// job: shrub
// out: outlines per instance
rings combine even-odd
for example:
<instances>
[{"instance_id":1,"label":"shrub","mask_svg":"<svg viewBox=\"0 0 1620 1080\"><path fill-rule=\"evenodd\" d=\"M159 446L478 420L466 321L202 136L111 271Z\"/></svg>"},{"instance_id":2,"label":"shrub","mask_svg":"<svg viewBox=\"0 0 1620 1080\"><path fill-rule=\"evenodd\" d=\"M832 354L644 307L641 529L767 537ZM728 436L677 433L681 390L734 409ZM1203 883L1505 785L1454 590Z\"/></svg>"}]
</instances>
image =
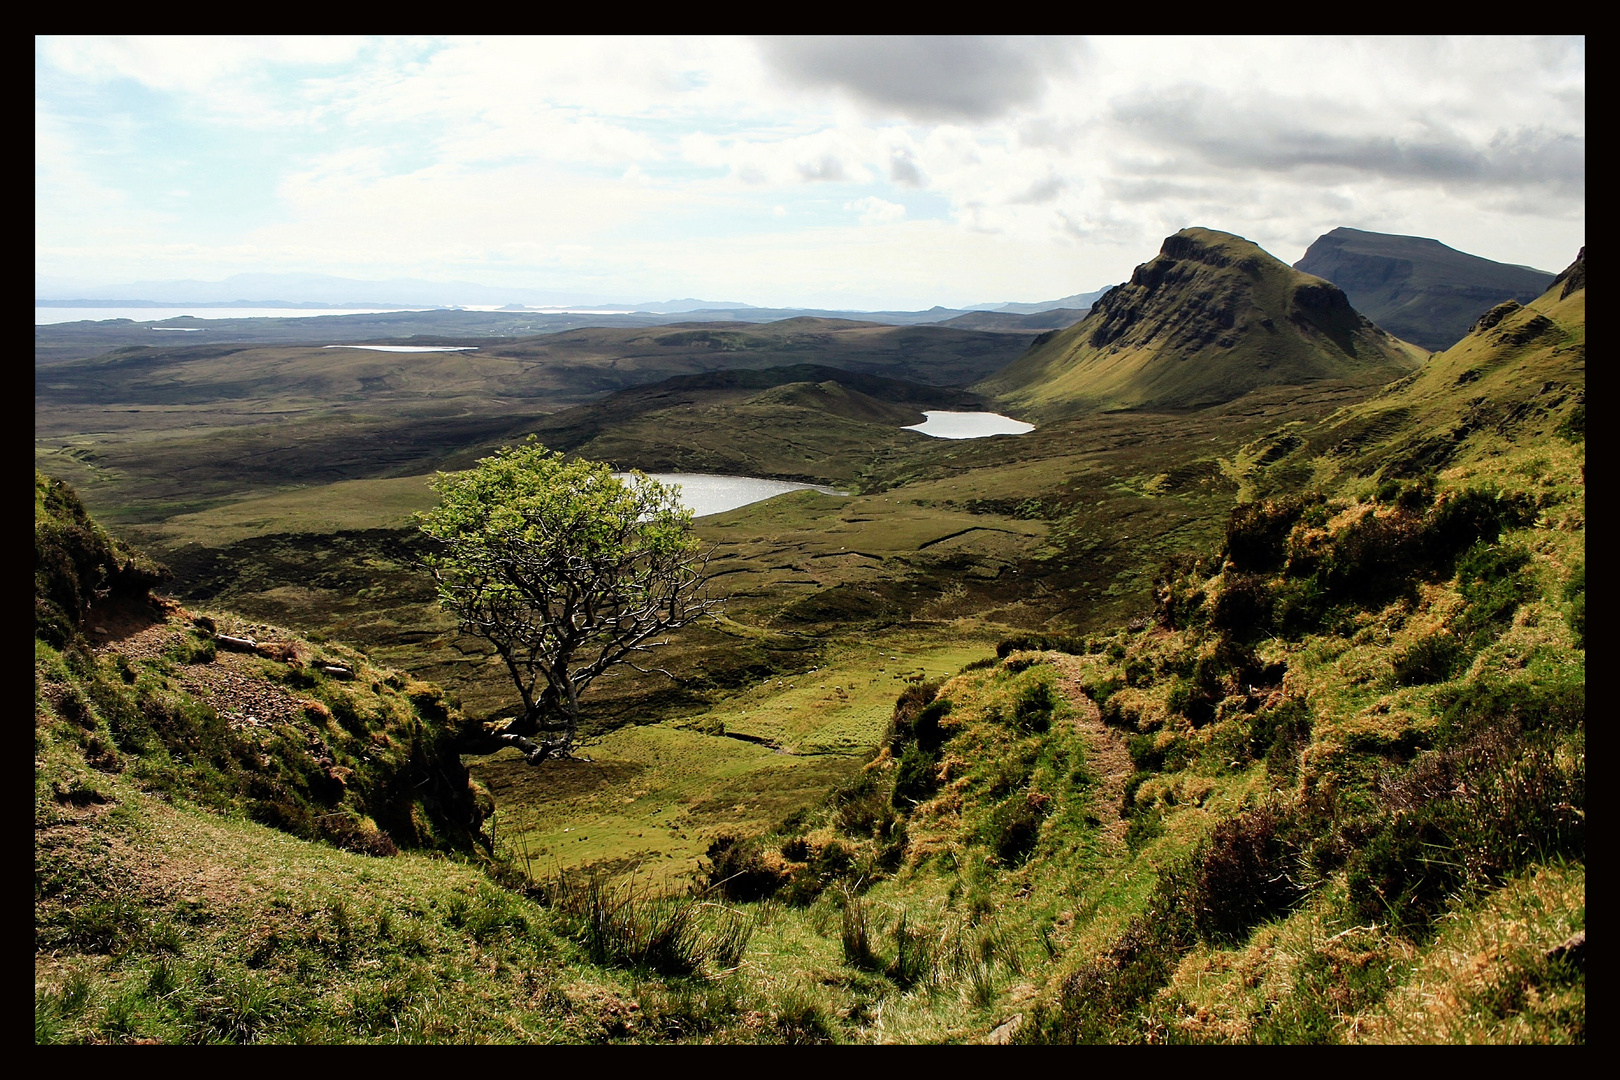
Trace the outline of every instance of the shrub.
<instances>
[{"instance_id":1,"label":"shrub","mask_svg":"<svg viewBox=\"0 0 1620 1080\"><path fill-rule=\"evenodd\" d=\"M1268 580L1258 575L1228 572L1211 605L1210 625L1234 642L1246 642L1253 641L1269 633L1273 625L1274 596Z\"/></svg>"},{"instance_id":2,"label":"shrub","mask_svg":"<svg viewBox=\"0 0 1620 1080\"><path fill-rule=\"evenodd\" d=\"M915 743L907 744L899 759L895 774L895 782L891 798L893 806L900 808L909 808L929 798L938 789L938 757Z\"/></svg>"},{"instance_id":3,"label":"shrub","mask_svg":"<svg viewBox=\"0 0 1620 1080\"><path fill-rule=\"evenodd\" d=\"M1466 650L1453 634L1443 631L1421 638L1393 657L1393 681L1395 686L1411 686L1442 682L1451 678L1468 656Z\"/></svg>"},{"instance_id":4,"label":"shrub","mask_svg":"<svg viewBox=\"0 0 1620 1080\"><path fill-rule=\"evenodd\" d=\"M712 840L706 851L707 866L703 868L707 878L707 890L734 901L757 901L774 895L785 879L781 873L767 865L759 840L742 840L730 835L721 835Z\"/></svg>"},{"instance_id":5,"label":"shrub","mask_svg":"<svg viewBox=\"0 0 1620 1080\"><path fill-rule=\"evenodd\" d=\"M1576 638L1576 648L1585 649L1584 624L1585 593L1584 584L1584 563L1576 565L1564 587L1563 598L1568 607L1566 616L1568 623Z\"/></svg>"},{"instance_id":6,"label":"shrub","mask_svg":"<svg viewBox=\"0 0 1620 1080\"><path fill-rule=\"evenodd\" d=\"M1014 720L1018 727L1026 732L1039 733L1048 730L1057 701L1051 687L1046 682L1035 682L1020 691L1014 703Z\"/></svg>"},{"instance_id":7,"label":"shrub","mask_svg":"<svg viewBox=\"0 0 1620 1080\"><path fill-rule=\"evenodd\" d=\"M1467 605L1459 621L1459 630L1475 649L1484 647L1495 633L1510 623L1519 605L1534 596L1535 584L1522 572L1530 560L1529 552L1515 545L1497 545L1480 540L1457 560L1457 579L1460 590Z\"/></svg>"},{"instance_id":8,"label":"shrub","mask_svg":"<svg viewBox=\"0 0 1620 1080\"><path fill-rule=\"evenodd\" d=\"M1088 644L1085 638L1064 634L1043 634L1025 633L1003 639L997 644L996 653L997 659L1004 659L1015 651L1055 651L1078 655L1084 655L1088 650Z\"/></svg>"},{"instance_id":9,"label":"shrub","mask_svg":"<svg viewBox=\"0 0 1620 1080\"><path fill-rule=\"evenodd\" d=\"M1246 503L1232 508L1226 528L1225 554L1232 566L1241 571L1268 571L1280 567L1286 555L1286 540L1293 525L1305 508L1316 500L1283 499Z\"/></svg>"},{"instance_id":10,"label":"shrub","mask_svg":"<svg viewBox=\"0 0 1620 1080\"><path fill-rule=\"evenodd\" d=\"M1221 945L1242 941L1254 925L1282 914L1306 894L1293 869L1299 850L1285 838L1285 817L1277 806L1266 804L1220 823L1193 857L1188 896L1194 927L1201 937Z\"/></svg>"},{"instance_id":11,"label":"shrub","mask_svg":"<svg viewBox=\"0 0 1620 1080\"><path fill-rule=\"evenodd\" d=\"M926 682L908 688L897 698L882 744L898 750L907 743L919 738L919 728L923 728L922 737L943 741L937 730L938 719L950 711L949 700L935 703L940 683Z\"/></svg>"},{"instance_id":12,"label":"shrub","mask_svg":"<svg viewBox=\"0 0 1620 1080\"><path fill-rule=\"evenodd\" d=\"M996 807L981 830L980 837L992 850L1000 864L1007 867L1017 867L1027 861L1037 845L1041 824L1050 806L1050 797L1038 792L1029 792L1020 797L1011 798Z\"/></svg>"},{"instance_id":13,"label":"shrub","mask_svg":"<svg viewBox=\"0 0 1620 1080\"><path fill-rule=\"evenodd\" d=\"M1300 752L1309 745L1312 728L1310 710L1304 701L1293 699L1273 709L1257 714L1251 722L1251 730L1249 751L1251 757L1264 757L1269 776L1291 780L1297 772Z\"/></svg>"},{"instance_id":14,"label":"shrub","mask_svg":"<svg viewBox=\"0 0 1620 1080\"><path fill-rule=\"evenodd\" d=\"M1177 866L1164 872L1142 915L1135 916L1104 953L1080 967L1060 984L1054 1007L1036 1007L1028 1024L1030 1041L1073 1043L1135 1042L1142 1038L1137 1016L1140 1009L1170 979L1183 954L1196 938L1185 900L1186 868Z\"/></svg>"},{"instance_id":15,"label":"shrub","mask_svg":"<svg viewBox=\"0 0 1620 1080\"><path fill-rule=\"evenodd\" d=\"M1558 744L1560 720L1539 709L1521 710L1532 693L1484 691L1462 696L1469 704L1447 710L1464 714L1442 725L1442 746L1421 756L1383 792L1380 811L1350 824L1344 830L1353 847L1346 862L1350 904L1359 917L1385 919L1408 934L1425 934L1453 892L1493 884L1532 862L1560 856L1584 859L1584 751Z\"/></svg>"}]
</instances>

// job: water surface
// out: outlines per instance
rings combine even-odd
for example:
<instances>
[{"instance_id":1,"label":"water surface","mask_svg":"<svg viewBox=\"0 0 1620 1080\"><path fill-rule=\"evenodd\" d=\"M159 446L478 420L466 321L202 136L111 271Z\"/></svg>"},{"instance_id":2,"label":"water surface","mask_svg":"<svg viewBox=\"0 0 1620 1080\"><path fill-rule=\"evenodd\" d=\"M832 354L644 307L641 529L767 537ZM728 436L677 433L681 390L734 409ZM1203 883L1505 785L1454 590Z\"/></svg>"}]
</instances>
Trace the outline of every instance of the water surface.
<instances>
[{"instance_id":1,"label":"water surface","mask_svg":"<svg viewBox=\"0 0 1620 1080\"><path fill-rule=\"evenodd\" d=\"M906 426L905 430L914 430L931 437L950 439L972 439L1004 434L1020 435L1033 430L1034 425L999 414L988 412L976 412L925 410L924 414L927 418L923 424Z\"/></svg>"},{"instance_id":2,"label":"water surface","mask_svg":"<svg viewBox=\"0 0 1620 1080\"><path fill-rule=\"evenodd\" d=\"M826 494L841 495L845 493L832 488L810 484L731 475L651 473L649 477L662 483L679 486L682 503L691 509L696 517L716 514L797 490L815 490ZM622 478L626 474L614 474Z\"/></svg>"},{"instance_id":3,"label":"water surface","mask_svg":"<svg viewBox=\"0 0 1620 1080\"><path fill-rule=\"evenodd\" d=\"M472 351L478 348L473 346L405 346L383 345L355 345L336 344L323 346L326 348L342 348L395 353L419 353L453 351Z\"/></svg>"}]
</instances>

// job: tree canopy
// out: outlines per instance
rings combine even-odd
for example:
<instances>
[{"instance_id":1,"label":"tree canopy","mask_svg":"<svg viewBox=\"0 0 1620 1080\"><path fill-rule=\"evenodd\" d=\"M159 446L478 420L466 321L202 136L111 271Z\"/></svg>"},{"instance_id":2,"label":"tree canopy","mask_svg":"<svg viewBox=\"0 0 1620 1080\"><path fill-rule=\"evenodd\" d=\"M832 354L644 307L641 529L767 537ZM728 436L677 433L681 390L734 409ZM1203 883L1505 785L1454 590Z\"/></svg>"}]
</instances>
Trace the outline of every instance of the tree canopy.
<instances>
[{"instance_id":1,"label":"tree canopy","mask_svg":"<svg viewBox=\"0 0 1620 1080\"><path fill-rule=\"evenodd\" d=\"M691 511L682 506L676 489L634 472L618 478L606 464L565 458L532 440L519 448L504 448L465 473L440 473L432 485L442 498L438 507L420 516L420 529L438 543L425 561L437 580L439 602L458 617L462 630L489 639L503 660L522 698L525 712L496 736L507 744L520 746L533 762L570 753L577 732L580 693L596 678L621 663L645 671L638 661L667 640L664 635L715 611L722 601L707 594L703 546L690 531Z\"/></svg>"}]
</instances>

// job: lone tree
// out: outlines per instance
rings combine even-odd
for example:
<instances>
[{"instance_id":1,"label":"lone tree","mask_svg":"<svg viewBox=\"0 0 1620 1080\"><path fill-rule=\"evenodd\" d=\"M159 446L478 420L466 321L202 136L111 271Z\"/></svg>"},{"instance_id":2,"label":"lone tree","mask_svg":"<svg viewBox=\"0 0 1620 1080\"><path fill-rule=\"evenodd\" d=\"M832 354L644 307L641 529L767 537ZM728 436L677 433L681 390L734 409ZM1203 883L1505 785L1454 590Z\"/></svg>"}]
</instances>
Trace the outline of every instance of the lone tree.
<instances>
[{"instance_id":1,"label":"lone tree","mask_svg":"<svg viewBox=\"0 0 1620 1080\"><path fill-rule=\"evenodd\" d=\"M707 593L706 554L690 531L691 511L682 507L676 490L636 473L621 481L606 464L564 459L531 439L524 447L504 448L465 473L439 474L432 487L442 496L438 507L418 517L422 531L439 543L425 561L437 581L439 602L459 618L462 630L489 639L503 660L521 696L525 712L504 728L490 731L489 744L518 746L532 763L570 754L577 731L580 695L594 679L620 664L648 672L636 662L665 641L663 635L716 611L723 601Z\"/></svg>"}]
</instances>

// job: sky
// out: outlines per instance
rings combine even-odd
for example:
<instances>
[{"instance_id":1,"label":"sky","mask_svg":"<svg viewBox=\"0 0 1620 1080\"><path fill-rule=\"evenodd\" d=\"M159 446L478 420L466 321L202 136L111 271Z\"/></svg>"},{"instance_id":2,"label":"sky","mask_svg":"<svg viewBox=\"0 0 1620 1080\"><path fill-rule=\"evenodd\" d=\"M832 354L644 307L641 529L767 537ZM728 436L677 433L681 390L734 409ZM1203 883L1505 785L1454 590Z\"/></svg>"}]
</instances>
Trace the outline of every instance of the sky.
<instances>
[{"instance_id":1,"label":"sky","mask_svg":"<svg viewBox=\"0 0 1620 1080\"><path fill-rule=\"evenodd\" d=\"M743 38L72 38L35 38L36 289L268 273L461 282L555 293L558 304L698 298L770 306L887 310L1053 299L1120 283L1178 229L1198 225L1243 235L1290 264L1321 234L1339 226L1425 236L1482 257L1559 272L1584 244L1584 38Z\"/></svg>"}]
</instances>

